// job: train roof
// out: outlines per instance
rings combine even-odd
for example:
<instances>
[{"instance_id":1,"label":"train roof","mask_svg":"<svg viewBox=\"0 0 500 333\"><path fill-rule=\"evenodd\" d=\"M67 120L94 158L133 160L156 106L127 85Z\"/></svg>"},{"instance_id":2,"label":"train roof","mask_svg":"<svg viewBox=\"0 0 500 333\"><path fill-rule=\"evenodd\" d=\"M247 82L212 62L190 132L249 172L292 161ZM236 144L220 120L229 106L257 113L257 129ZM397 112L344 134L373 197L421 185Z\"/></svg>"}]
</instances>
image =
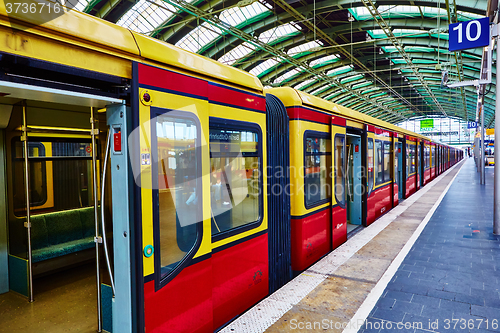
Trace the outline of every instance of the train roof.
<instances>
[{"instance_id":1,"label":"train roof","mask_svg":"<svg viewBox=\"0 0 500 333\"><path fill-rule=\"evenodd\" d=\"M227 82L260 92L264 89L258 78L248 72L223 64L219 62L185 50L154 38L135 32L98 18L75 10L70 10L64 14L52 19L45 13L30 14L14 13L7 14L6 7L6 2L0 2L0 25L7 26L38 35L40 35L61 41L67 41L67 37L72 37L71 44L91 48L96 46L109 50L114 54L131 60L142 61L147 60L162 65L168 65L209 77ZM23 2L37 4L36 0L26 0ZM57 55L55 55L53 62L57 62Z\"/></svg>"},{"instance_id":2,"label":"train roof","mask_svg":"<svg viewBox=\"0 0 500 333\"><path fill-rule=\"evenodd\" d=\"M312 107L336 114L338 114L350 119L359 121L382 128L432 142L435 142L427 137L402 128L392 124L357 111L348 108L296 89L289 87L267 88L263 92L275 95L281 99L286 106L302 105ZM447 144L438 143L445 146Z\"/></svg>"}]
</instances>

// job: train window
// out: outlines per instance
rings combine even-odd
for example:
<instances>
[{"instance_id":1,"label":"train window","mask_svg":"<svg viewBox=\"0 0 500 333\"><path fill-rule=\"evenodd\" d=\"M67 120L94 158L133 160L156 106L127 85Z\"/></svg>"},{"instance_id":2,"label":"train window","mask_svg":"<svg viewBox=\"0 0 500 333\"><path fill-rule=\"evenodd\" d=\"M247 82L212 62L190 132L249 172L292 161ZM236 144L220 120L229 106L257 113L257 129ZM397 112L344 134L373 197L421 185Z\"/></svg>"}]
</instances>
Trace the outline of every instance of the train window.
<instances>
[{"instance_id":1,"label":"train window","mask_svg":"<svg viewBox=\"0 0 500 333\"><path fill-rule=\"evenodd\" d=\"M382 184L384 181L383 159L382 142L379 140L375 140L375 168L376 184Z\"/></svg>"},{"instance_id":2,"label":"train window","mask_svg":"<svg viewBox=\"0 0 500 333\"><path fill-rule=\"evenodd\" d=\"M386 182L391 180L392 179L391 172L391 165L390 167L391 161L391 143L389 142L384 142L384 181Z\"/></svg>"},{"instance_id":3,"label":"train window","mask_svg":"<svg viewBox=\"0 0 500 333\"><path fill-rule=\"evenodd\" d=\"M13 194L14 212L24 215L26 202L25 197L23 143L16 138L13 142L13 182ZM46 203L47 199L47 192L46 165L45 161L35 161L31 160L29 164L30 177L30 207L33 209ZM45 144L40 142L28 142L29 157L45 157Z\"/></svg>"},{"instance_id":4,"label":"train window","mask_svg":"<svg viewBox=\"0 0 500 333\"><path fill-rule=\"evenodd\" d=\"M432 146L431 159L432 163L432 167L435 167L436 165L436 159L437 159L435 146Z\"/></svg>"},{"instance_id":5,"label":"train window","mask_svg":"<svg viewBox=\"0 0 500 333\"><path fill-rule=\"evenodd\" d=\"M218 234L258 221L261 215L260 208L260 188L261 184L259 168L261 163L261 158L259 145L260 139L256 130L242 130L223 126L214 125L210 128L211 186L211 191L212 235Z\"/></svg>"},{"instance_id":6,"label":"train window","mask_svg":"<svg viewBox=\"0 0 500 333\"><path fill-rule=\"evenodd\" d=\"M46 139L29 138L33 141L28 142L30 178L30 205L33 214L92 206L92 197L91 156L90 143L83 139L56 138ZM24 171L23 144L16 137L13 141L13 167L12 171L13 177L13 201L14 213L19 216L25 216Z\"/></svg>"},{"instance_id":7,"label":"train window","mask_svg":"<svg viewBox=\"0 0 500 333\"><path fill-rule=\"evenodd\" d=\"M416 145L410 145L410 174L412 174L416 172L415 164L416 160L415 151L416 153Z\"/></svg>"},{"instance_id":8,"label":"train window","mask_svg":"<svg viewBox=\"0 0 500 333\"><path fill-rule=\"evenodd\" d=\"M429 156L429 147L427 146L425 146L425 152L424 150L425 160L425 169L428 169L429 167L429 161L430 163Z\"/></svg>"},{"instance_id":9,"label":"train window","mask_svg":"<svg viewBox=\"0 0 500 333\"><path fill-rule=\"evenodd\" d=\"M191 251L197 243L198 235L197 223L202 220L201 205L201 165L199 143L198 126L193 119L169 116L168 114L157 117L156 131L158 155L158 203L159 239L160 273L161 279L174 270Z\"/></svg>"},{"instance_id":10,"label":"train window","mask_svg":"<svg viewBox=\"0 0 500 333\"><path fill-rule=\"evenodd\" d=\"M334 190L336 201L341 207L345 207L345 179L344 175L345 169L345 137L342 135L335 135L335 142L334 165L335 185Z\"/></svg>"},{"instance_id":11,"label":"train window","mask_svg":"<svg viewBox=\"0 0 500 333\"><path fill-rule=\"evenodd\" d=\"M331 172L331 141L327 133L323 133L306 131L305 136L305 149L304 156L305 160L304 177L304 184L305 204L306 208L326 202L331 198L331 180L330 176Z\"/></svg>"},{"instance_id":12,"label":"train window","mask_svg":"<svg viewBox=\"0 0 500 333\"><path fill-rule=\"evenodd\" d=\"M368 195L370 194L373 188L374 184L374 143L372 138L368 138Z\"/></svg>"}]
</instances>

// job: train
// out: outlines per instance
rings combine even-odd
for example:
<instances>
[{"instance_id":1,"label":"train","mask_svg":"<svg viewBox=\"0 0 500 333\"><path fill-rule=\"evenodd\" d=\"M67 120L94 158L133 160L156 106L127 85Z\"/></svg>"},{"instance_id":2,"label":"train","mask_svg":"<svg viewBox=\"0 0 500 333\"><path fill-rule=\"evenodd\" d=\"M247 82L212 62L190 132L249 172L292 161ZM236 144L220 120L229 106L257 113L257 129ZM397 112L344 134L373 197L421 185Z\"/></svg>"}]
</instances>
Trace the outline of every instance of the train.
<instances>
[{"instance_id":1,"label":"train","mask_svg":"<svg viewBox=\"0 0 500 333\"><path fill-rule=\"evenodd\" d=\"M212 332L218 330L346 241L349 237L373 222L464 158L462 151L370 116L289 87L267 88L253 75L86 14L70 10L61 15L47 16L8 12L4 4L0 5L1 114L0 157L6 161L6 185L0 180L0 191L5 191L6 203L1 202L0 227L8 227L8 266L0 268L10 276L9 289L36 301L36 275L59 274L63 269L87 262L96 262L97 329L112 332Z\"/></svg>"}]
</instances>

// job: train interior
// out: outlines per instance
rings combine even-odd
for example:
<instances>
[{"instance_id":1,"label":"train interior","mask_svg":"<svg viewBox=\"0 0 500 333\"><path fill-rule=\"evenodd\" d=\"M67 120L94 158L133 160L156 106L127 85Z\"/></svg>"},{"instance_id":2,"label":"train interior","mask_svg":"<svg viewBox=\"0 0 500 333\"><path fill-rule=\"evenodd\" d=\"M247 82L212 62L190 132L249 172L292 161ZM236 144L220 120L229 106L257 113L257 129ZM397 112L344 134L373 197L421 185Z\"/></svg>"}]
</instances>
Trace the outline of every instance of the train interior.
<instances>
[{"instance_id":1,"label":"train interior","mask_svg":"<svg viewBox=\"0 0 500 333\"><path fill-rule=\"evenodd\" d=\"M346 191L347 199L346 197L347 209L347 232L350 233L358 228L360 228L362 224L362 196L363 192L362 177L363 172L361 155L362 153L361 136L357 134L348 134L346 136L346 150L347 154L346 177Z\"/></svg>"},{"instance_id":2,"label":"train interior","mask_svg":"<svg viewBox=\"0 0 500 333\"><path fill-rule=\"evenodd\" d=\"M6 161L7 187L8 264L9 292L0 296L3 300L2 321L12 332L30 332L36 329L54 332L69 330L73 327L86 328L90 331L97 329L99 300L109 305L102 308L109 308L111 300L110 282L107 274L99 274L101 288L96 288L97 272L106 268L96 266L96 247L94 239L96 232L95 216L101 213L101 162L104 156L107 130L105 100L85 98L76 94L48 94L44 88L33 88L29 93L24 89L11 89L6 97L1 97L0 102L10 109L5 130L5 141L0 151ZM107 193L103 213L106 221L110 221L111 207L111 193ZM113 263L112 229L106 224L110 262L111 268ZM32 313L27 320L19 320L19 316L28 311ZM94 119L95 135L93 139L90 119ZM98 212L94 212L94 200L97 194ZM103 324L110 330L109 317ZM96 159L94 164L93 159L94 151Z\"/></svg>"}]
</instances>

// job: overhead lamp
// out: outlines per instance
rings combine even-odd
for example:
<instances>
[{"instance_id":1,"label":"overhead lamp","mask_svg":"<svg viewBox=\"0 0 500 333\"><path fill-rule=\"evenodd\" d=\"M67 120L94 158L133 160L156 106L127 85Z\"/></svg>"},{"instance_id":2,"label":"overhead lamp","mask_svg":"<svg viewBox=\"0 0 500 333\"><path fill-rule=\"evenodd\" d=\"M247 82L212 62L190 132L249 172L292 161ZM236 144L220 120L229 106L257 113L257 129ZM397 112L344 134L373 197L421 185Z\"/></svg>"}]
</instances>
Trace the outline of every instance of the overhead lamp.
<instances>
[{"instance_id":1,"label":"overhead lamp","mask_svg":"<svg viewBox=\"0 0 500 333\"><path fill-rule=\"evenodd\" d=\"M355 21L355 19L353 15L349 12L348 13L348 21L351 22Z\"/></svg>"},{"instance_id":2,"label":"overhead lamp","mask_svg":"<svg viewBox=\"0 0 500 333\"><path fill-rule=\"evenodd\" d=\"M381 46L379 49L379 53L380 55L384 54L384 52Z\"/></svg>"},{"instance_id":3,"label":"overhead lamp","mask_svg":"<svg viewBox=\"0 0 500 333\"><path fill-rule=\"evenodd\" d=\"M371 36L367 33L366 34L366 41L371 41L372 40Z\"/></svg>"},{"instance_id":4,"label":"overhead lamp","mask_svg":"<svg viewBox=\"0 0 500 333\"><path fill-rule=\"evenodd\" d=\"M398 74L402 74L401 70L399 68L398 70Z\"/></svg>"}]
</instances>

